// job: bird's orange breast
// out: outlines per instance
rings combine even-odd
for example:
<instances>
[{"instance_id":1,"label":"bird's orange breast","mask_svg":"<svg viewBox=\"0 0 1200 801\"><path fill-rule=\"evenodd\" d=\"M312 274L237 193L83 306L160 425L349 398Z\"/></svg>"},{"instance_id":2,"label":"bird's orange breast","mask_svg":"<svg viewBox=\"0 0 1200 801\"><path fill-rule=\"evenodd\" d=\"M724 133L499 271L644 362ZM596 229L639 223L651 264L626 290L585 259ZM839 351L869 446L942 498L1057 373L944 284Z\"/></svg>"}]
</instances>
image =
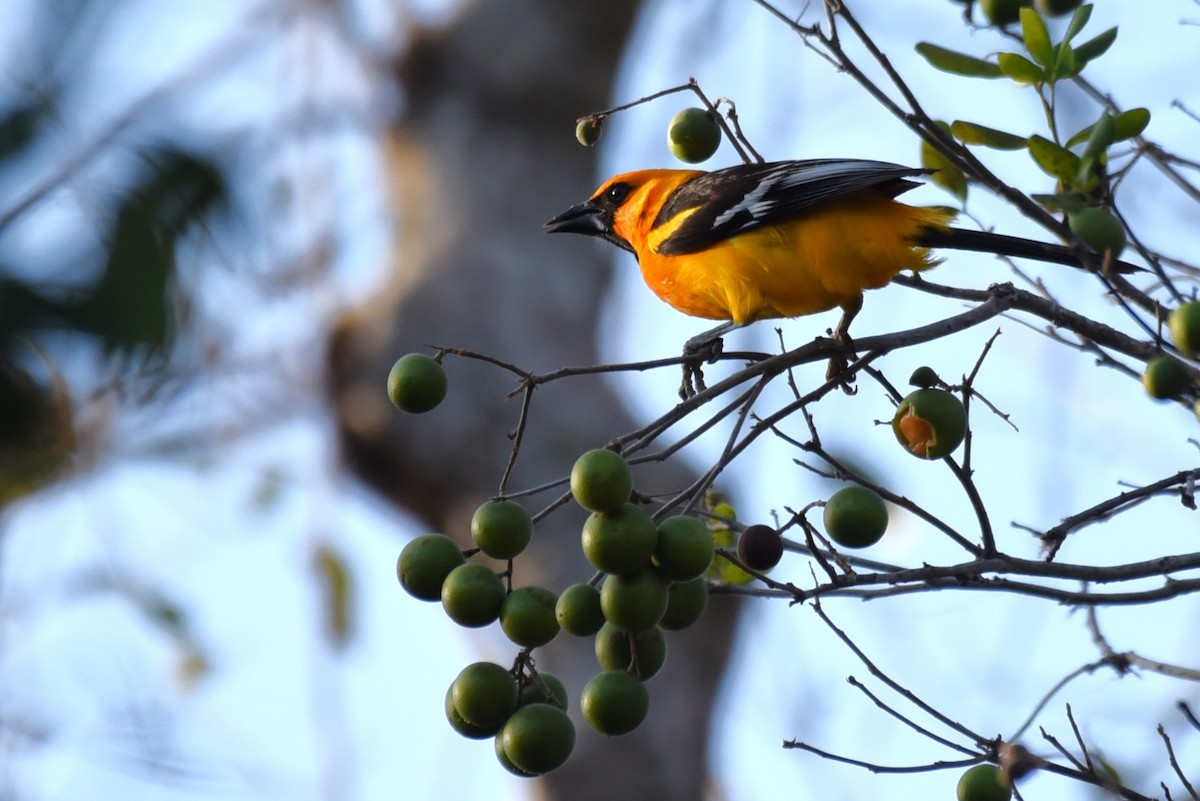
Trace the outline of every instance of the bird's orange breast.
<instances>
[{"instance_id":1,"label":"bird's orange breast","mask_svg":"<svg viewBox=\"0 0 1200 801\"><path fill-rule=\"evenodd\" d=\"M926 249L912 245L913 238L922 227L946 225L952 213L947 210L911 207L871 190L842 197L798 218L737 234L698 252L665 256L655 250L681 220L650 230L646 237L631 237L646 284L659 298L683 313L702 318L748 323L760 319L802 316L856 303L865 289L881 287L903 270L923 270L936 264Z\"/></svg>"}]
</instances>

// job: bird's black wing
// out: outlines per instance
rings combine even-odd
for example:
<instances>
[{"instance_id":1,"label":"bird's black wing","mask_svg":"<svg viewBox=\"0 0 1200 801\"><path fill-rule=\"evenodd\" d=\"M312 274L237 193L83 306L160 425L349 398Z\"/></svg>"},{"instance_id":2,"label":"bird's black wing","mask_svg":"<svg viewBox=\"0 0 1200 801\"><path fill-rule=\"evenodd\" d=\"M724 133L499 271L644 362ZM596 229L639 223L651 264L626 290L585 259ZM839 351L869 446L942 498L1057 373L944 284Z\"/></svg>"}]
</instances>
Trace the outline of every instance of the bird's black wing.
<instances>
[{"instance_id":1,"label":"bird's black wing","mask_svg":"<svg viewBox=\"0 0 1200 801\"><path fill-rule=\"evenodd\" d=\"M873 188L892 197L919 185L905 178L928 173L922 169L869 160L823 159L738 165L702 174L681 186L664 204L653 225L658 226L687 210L696 209L657 249L663 256L696 252L737 234L797 217L821 204L850 193Z\"/></svg>"}]
</instances>

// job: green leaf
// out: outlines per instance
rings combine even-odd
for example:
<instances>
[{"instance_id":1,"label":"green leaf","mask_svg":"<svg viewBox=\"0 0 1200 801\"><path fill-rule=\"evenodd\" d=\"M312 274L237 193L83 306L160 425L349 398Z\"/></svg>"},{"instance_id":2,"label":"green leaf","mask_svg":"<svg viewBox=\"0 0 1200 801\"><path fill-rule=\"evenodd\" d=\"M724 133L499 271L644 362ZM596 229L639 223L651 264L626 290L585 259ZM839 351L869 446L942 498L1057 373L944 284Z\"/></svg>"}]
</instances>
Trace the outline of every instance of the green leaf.
<instances>
[{"instance_id":1,"label":"green leaf","mask_svg":"<svg viewBox=\"0 0 1200 801\"><path fill-rule=\"evenodd\" d=\"M1083 4L1075 10L1064 34L1063 42L1069 42L1085 27L1090 18L1093 8L1092 4Z\"/></svg>"},{"instance_id":2,"label":"green leaf","mask_svg":"<svg viewBox=\"0 0 1200 801\"><path fill-rule=\"evenodd\" d=\"M1114 141L1123 141L1140 135L1148 125L1151 119L1151 113L1147 108L1138 108L1130 109L1117 115L1113 118L1114 124Z\"/></svg>"},{"instance_id":3,"label":"green leaf","mask_svg":"<svg viewBox=\"0 0 1200 801\"><path fill-rule=\"evenodd\" d=\"M99 335L107 353L165 353L172 343L177 305L175 279L177 242L194 226L205 224L227 197L224 180L213 165L177 150L158 150L144 154L149 173L120 206L109 236L108 260L94 288L78 302L81 327Z\"/></svg>"},{"instance_id":4,"label":"green leaf","mask_svg":"<svg viewBox=\"0 0 1200 801\"><path fill-rule=\"evenodd\" d=\"M1036 62L1045 68L1050 68L1054 62L1054 52L1049 33L1044 21L1037 11L1031 7L1023 7L1019 10L1023 41L1027 50Z\"/></svg>"},{"instance_id":5,"label":"green leaf","mask_svg":"<svg viewBox=\"0 0 1200 801\"><path fill-rule=\"evenodd\" d=\"M1034 135L1028 139L1028 149L1033 160L1046 172L1066 184L1072 183L1079 171L1080 161L1079 157L1052 141L1038 135Z\"/></svg>"},{"instance_id":6,"label":"green leaf","mask_svg":"<svg viewBox=\"0 0 1200 801\"><path fill-rule=\"evenodd\" d=\"M1055 80L1067 80L1078 74L1081 66L1077 61L1075 51L1065 40L1057 46L1055 63L1053 67L1053 73Z\"/></svg>"},{"instance_id":7,"label":"green leaf","mask_svg":"<svg viewBox=\"0 0 1200 801\"><path fill-rule=\"evenodd\" d=\"M1110 48L1117 36L1118 29L1113 27L1086 42L1075 47L1075 57L1080 69L1089 62L1100 56Z\"/></svg>"},{"instance_id":8,"label":"green leaf","mask_svg":"<svg viewBox=\"0 0 1200 801\"><path fill-rule=\"evenodd\" d=\"M1021 55L1014 53L1000 53L997 58L999 68L1003 74L1019 84L1035 85L1045 83L1048 76L1044 70Z\"/></svg>"},{"instance_id":9,"label":"green leaf","mask_svg":"<svg viewBox=\"0 0 1200 801\"><path fill-rule=\"evenodd\" d=\"M969 55L946 49L930 43L923 42L917 44L915 48L918 54L925 58L933 67L943 72L970 77L989 78L996 78L1003 77L1000 69L996 64Z\"/></svg>"},{"instance_id":10,"label":"green leaf","mask_svg":"<svg viewBox=\"0 0 1200 801\"><path fill-rule=\"evenodd\" d=\"M1115 133L1115 123L1112 115L1104 112L1097 121L1091 127L1091 132L1088 138L1082 157L1086 161L1098 158L1101 154L1105 153L1114 141Z\"/></svg>"},{"instance_id":11,"label":"green leaf","mask_svg":"<svg viewBox=\"0 0 1200 801\"><path fill-rule=\"evenodd\" d=\"M1025 148L1028 142L1026 138L1006 132L969 122L959 120L954 122L950 127L951 133L960 141L966 144L980 145L1000 150L1017 150Z\"/></svg>"},{"instance_id":12,"label":"green leaf","mask_svg":"<svg viewBox=\"0 0 1200 801\"><path fill-rule=\"evenodd\" d=\"M327 545L319 545L314 556L314 565L322 594L325 619L325 632L330 644L336 648L345 648L350 642L354 632L354 615L355 587L351 571L347 563L340 554Z\"/></svg>"},{"instance_id":13,"label":"green leaf","mask_svg":"<svg viewBox=\"0 0 1200 801\"><path fill-rule=\"evenodd\" d=\"M1132 138L1143 132L1149 123L1151 117L1150 110L1139 107L1122 112L1112 117L1112 131L1110 144ZM1089 140L1095 130L1095 123L1082 129L1068 139L1065 146L1070 148Z\"/></svg>"}]
</instances>

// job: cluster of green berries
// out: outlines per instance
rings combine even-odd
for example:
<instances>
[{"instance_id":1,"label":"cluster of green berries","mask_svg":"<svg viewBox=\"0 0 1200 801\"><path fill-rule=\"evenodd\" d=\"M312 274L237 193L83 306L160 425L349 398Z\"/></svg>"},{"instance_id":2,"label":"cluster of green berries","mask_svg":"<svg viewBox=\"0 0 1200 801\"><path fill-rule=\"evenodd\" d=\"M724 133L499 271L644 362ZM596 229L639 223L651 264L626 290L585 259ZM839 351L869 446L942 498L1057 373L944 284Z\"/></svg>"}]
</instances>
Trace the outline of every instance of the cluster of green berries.
<instances>
[{"instance_id":1,"label":"cluster of green berries","mask_svg":"<svg viewBox=\"0 0 1200 801\"><path fill-rule=\"evenodd\" d=\"M561 681L549 672L535 670L529 658L519 656L512 670L491 662L475 662L462 670L447 689L444 712L453 730L470 739L495 738L496 755L501 764L516 775L536 776L563 765L574 747L575 730L567 714L568 694ZM401 585L413 598L440 603L449 618L460 625L477 629L498 621L508 639L522 648L532 649L550 642L560 631L555 612L558 596L542 586L509 587L489 565L471 561L450 537L436 532L414 538L401 551L396 567ZM471 534L477 550L469 551L507 562L522 553L532 539L533 522L522 505L503 499L483 503L472 517Z\"/></svg>"},{"instance_id":2,"label":"cluster of green berries","mask_svg":"<svg viewBox=\"0 0 1200 801\"><path fill-rule=\"evenodd\" d=\"M581 699L581 712L593 728L606 735L622 735L638 727L648 712L649 696L643 684L662 669L667 655L666 631L683 629L698 621L706 606L708 590L705 574L715 558L714 540L707 526L695 517L671 516L657 524L640 505L631 503L632 473L623 456L604 448L586 453L574 463L569 481L575 502L591 513L583 525L580 545L589 563L600 572L593 581L570 585L561 595L556 611L561 628L576 636L593 638L595 655L601 672L588 683ZM610 697L621 702L608 703Z\"/></svg>"},{"instance_id":3,"label":"cluster of green berries","mask_svg":"<svg viewBox=\"0 0 1200 801\"><path fill-rule=\"evenodd\" d=\"M650 696L645 684L663 668L667 654L667 632L688 627L700 618L707 604L709 581L742 582L754 577L732 564L714 564L718 546L732 547L736 517L727 503L712 508L712 523L681 514L657 521L633 499L633 474L627 461L613 450L599 449L583 454L572 467L569 487L576 502L590 513L580 532L583 555L598 572L591 580L570 585L559 594L543 586L512 587L511 563L533 542L534 522L524 506L505 497L483 503L472 516L470 532L474 547L466 552L451 538L438 532L413 538L402 550L396 565L400 583L416 599L440 603L447 616L462 627L479 628L498 622L505 636L521 650L511 667L480 661L465 667L448 687L444 710L451 727L469 739L493 738L499 763L518 776L538 776L563 765L573 749L576 733L568 713L568 691L556 676L536 669L530 653L562 633L592 638L599 671L580 692L581 717L597 732L614 737L635 730L648 715ZM962 440L966 414L956 396L925 385L903 401L892 422L897 436L909 451L928 460L948 455ZM830 540L846 548L863 548L878 542L889 524L886 504L872 489L853 485L835 493L825 504L824 525ZM435 408L447 394L447 380L438 359L410 353L397 361L388 378L388 395L403 412L422 413ZM778 530L766 525L742 526L736 541L737 561L760 574L776 567L786 548ZM509 564L501 573L477 555Z\"/></svg>"},{"instance_id":4,"label":"cluster of green berries","mask_svg":"<svg viewBox=\"0 0 1200 801\"><path fill-rule=\"evenodd\" d=\"M644 683L661 669L666 659L665 631L684 628L699 620L709 595L705 575L716 552L708 526L693 517L675 516L656 524L642 508L630 502L633 474L622 456L608 450L596 450L579 457L571 473L571 489L578 503L592 513L582 528L583 553L600 572L593 581L569 586L559 595L541 586L509 587L489 565L467 559L473 552L506 562L520 555L532 540L534 525L525 507L509 499L492 500L479 507L471 521L471 534L476 550L465 553L445 534L427 534L413 539L403 548L396 567L402 587L416 599L440 603L448 617L465 627L483 627L497 621L508 639L524 650L511 669L484 661L467 666L451 684L445 699L446 718L457 732L472 739L494 738L497 757L504 767L519 776L537 776L561 766L573 749L575 731L567 712L568 694L561 681L548 672L535 670L528 652L549 642L562 631L592 638L600 670L580 692L580 713L592 728L605 735L622 735L635 729L649 712L649 695Z\"/></svg>"}]
</instances>

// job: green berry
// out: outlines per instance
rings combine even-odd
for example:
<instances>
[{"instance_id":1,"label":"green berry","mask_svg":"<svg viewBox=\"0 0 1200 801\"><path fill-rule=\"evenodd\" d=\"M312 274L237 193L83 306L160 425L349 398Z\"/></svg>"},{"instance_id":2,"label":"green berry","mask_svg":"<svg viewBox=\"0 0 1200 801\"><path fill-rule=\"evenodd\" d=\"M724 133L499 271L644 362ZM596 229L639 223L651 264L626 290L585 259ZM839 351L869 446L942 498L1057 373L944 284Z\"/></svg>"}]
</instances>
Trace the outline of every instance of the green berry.
<instances>
[{"instance_id":1,"label":"green berry","mask_svg":"<svg viewBox=\"0 0 1200 801\"><path fill-rule=\"evenodd\" d=\"M425 534L412 539L402 550L397 561L397 574L402 587L413 597L426 601L440 601L443 582L451 571L466 561L458 544L444 534Z\"/></svg>"},{"instance_id":2,"label":"green berry","mask_svg":"<svg viewBox=\"0 0 1200 801\"><path fill-rule=\"evenodd\" d=\"M1035 6L1039 12L1046 16L1054 17L1064 15L1076 9L1081 4L1082 0L1035 0Z\"/></svg>"},{"instance_id":3,"label":"green berry","mask_svg":"<svg viewBox=\"0 0 1200 801\"><path fill-rule=\"evenodd\" d=\"M686 163L697 163L705 161L715 154L721 142L721 129L711 112L701 108L688 108L677 113L670 123L668 133L668 145L672 154L678 159Z\"/></svg>"},{"instance_id":4,"label":"green berry","mask_svg":"<svg viewBox=\"0 0 1200 801\"><path fill-rule=\"evenodd\" d=\"M597 449L585 453L574 463L570 476L570 486L572 494L579 505L591 512L616 512L629 500L632 490L632 473L627 462L619 453L606 449Z\"/></svg>"},{"instance_id":5,"label":"green berry","mask_svg":"<svg viewBox=\"0 0 1200 801\"><path fill-rule=\"evenodd\" d=\"M909 380L910 385L920 388L928 388L936 386L939 381L937 373L930 366L922 366L914 370Z\"/></svg>"},{"instance_id":6,"label":"green berry","mask_svg":"<svg viewBox=\"0 0 1200 801\"><path fill-rule=\"evenodd\" d=\"M1191 385L1191 377L1187 369L1179 360L1167 355L1160 355L1149 360L1142 375L1142 383L1148 394L1155 399L1165 400L1177 397Z\"/></svg>"},{"instance_id":7,"label":"green berry","mask_svg":"<svg viewBox=\"0 0 1200 801\"><path fill-rule=\"evenodd\" d=\"M632 634L607 622L596 635L594 649L598 664L605 670L622 670L630 673L640 680L645 681L651 678L661 670L667 657L667 644L662 629L656 626L636 634Z\"/></svg>"},{"instance_id":8,"label":"green berry","mask_svg":"<svg viewBox=\"0 0 1200 801\"><path fill-rule=\"evenodd\" d=\"M444 703L444 708L447 719L453 729L461 735L470 739L486 739L495 735L503 724L503 720L491 727L482 727L471 724L464 719L453 704L453 683L447 690Z\"/></svg>"},{"instance_id":9,"label":"green berry","mask_svg":"<svg viewBox=\"0 0 1200 801\"><path fill-rule=\"evenodd\" d=\"M1034 0L980 0L980 7L989 23L994 26L1004 26L1017 22L1019 18L1019 11L1021 7L1030 6Z\"/></svg>"},{"instance_id":10,"label":"green berry","mask_svg":"<svg viewBox=\"0 0 1200 801\"><path fill-rule=\"evenodd\" d=\"M464 722L480 729L496 729L503 724L517 707L518 695L517 683L511 674L500 665L488 662L476 662L465 667L451 684L449 691L451 705Z\"/></svg>"},{"instance_id":11,"label":"green berry","mask_svg":"<svg viewBox=\"0 0 1200 801\"><path fill-rule=\"evenodd\" d=\"M1124 250L1126 243L1126 232L1121 222L1110 210L1097 207L1090 207L1068 215L1068 225L1085 245L1102 255L1107 251L1111 251L1113 257L1117 256Z\"/></svg>"},{"instance_id":12,"label":"green berry","mask_svg":"<svg viewBox=\"0 0 1200 801\"><path fill-rule=\"evenodd\" d=\"M667 604L669 583L652 570L646 570L630 576L609 575L605 580L601 590L601 604L605 619L617 627L636 633L646 630L657 624L665 612Z\"/></svg>"},{"instance_id":13,"label":"green berry","mask_svg":"<svg viewBox=\"0 0 1200 801\"><path fill-rule=\"evenodd\" d=\"M580 118L577 122L575 133L577 140L582 146L591 147L597 143L602 131L602 119L594 116L587 116L589 117Z\"/></svg>"},{"instance_id":14,"label":"green berry","mask_svg":"<svg viewBox=\"0 0 1200 801\"><path fill-rule=\"evenodd\" d=\"M673 516L659 523L652 563L659 574L673 581L688 581L703 575L712 563L716 551L712 534L704 523L695 518L686 516Z\"/></svg>"},{"instance_id":15,"label":"green berry","mask_svg":"<svg viewBox=\"0 0 1200 801\"><path fill-rule=\"evenodd\" d=\"M516 645L528 648L539 647L553 640L560 630L555 614L556 596L551 590L538 586L530 586L513 590L504 599L499 612L500 625L506 636Z\"/></svg>"},{"instance_id":16,"label":"green berry","mask_svg":"<svg viewBox=\"0 0 1200 801\"><path fill-rule=\"evenodd\" d=\"M576 636L592 636L602 627L605 622L601 605L600 591L590 584L578 583L568 587L559 595L555 610L556 618L562 630Z\"/></svg>"},{"instance_id":17,"label":"green berry","mask_svg":"<svg viewBox=\"0 0 1200 801\"><path fill-rule=\"evenodd\" d=\"M597 570L616 575L628 575L643 571L648 567L657 542L657 529L649 514L640 507L630 503L625 503L615 511L593 513L584 524L582 535L582 546L585 557Z\"/></svg>"},{"instance_id":18,"label":"green berry","mask_svg":"<svg viewBox=\"0 0 1200 801\"><path fill-rule=\"evenodd\" d=\"M506 560L514 558L523 551L531 539L533 526L530 514L521 505L509 500L500 500L486 503L480 506L474 514L471 522L471 534L476 545L487 555L495 559Z\"/></svg>"},{"instance_id":19,"label":"green berry","mask_svg":"<svg viewBox=\"0 0 1200 801\"><path fill-rule=\"evenodd\" d=\"M831 540L847 548L863 548L877 543L885 533L888 523L888 511L883 499L875 492L863 486L850 486L837 491L826 503L824 511L824 523L826 531Z\"/></svg>"},{"instance_id":20,"label":"green berry","mask_svg":"<svg viewBox=\"0 0 1200 801\"><path fill-rule=\"evenodd\" d=\"M689 627L700 618L706 606L708 594L708 583L704 575L690 581L673 583L669 588L667 609L659 623L660 628L670 630L679 630Z\"/></svg>"},{"instance_id":21,"label":"green berry","mask_svg":"<svg viewBox=\"0 0 1200 801\"><path fill-rule=\"evenodd\" d=\"M965 407L956 395L940 389L918 389L902 400L893 417L892 425L896 438L910 453L925 459L938 459L950 455L963 441L967 428L967 419Z\"/></svg>"},{"instance_id":22,"label":"green berry","mask_svg":"<svg viewBox=\"0 0 1200 801\"><path fill-rule=\"evenodd\" d=\"M1174 344L1183 355L1189 358L1196 358L1200 353L1200 302L1192 301L1183 304L1171 312L1168 318L1168 327Z\"/></svg>"},{"instance_id":23,"label":"green berry","mask_svg":"<svg viewBox=\"0 0 1200 801\"><path fill-rule=\"evenodd\" d=\"M473 628L483 627L497 620L506 593L501 579L488 567L477 563L467 563L457 567L448 574L441 588L441 599L444 610L450 618L460 625Z\"/></svg>"},{"instance_id":24,"label":"green berry","mask_svg":"<svg viewBox=\"0 0 1200 801\"><path fill-rule=\"evenodd\" d=\"M957 785L957 795L958 801L1009 801L1012 795L1012 789L1010 785L997 767L989 764L980 764L972 767L962 774Z\"/></svg>"},{"instance_id":25,"label":"green berry","mask_svg":"<svg viewBox=\"0 0 1200 801\"><path fill-rule=\"evenodd\" d=\"M584 718L595 731L608 736L619 736L630 732L637 728L645 718L649 708L649 694L643 683L625 671L605 671L593 677L586 685L581 695L580 706Z\"/></svg>"},{"instance_id":26,"label":"green berry","mask_svg":"<svg viewBox=\"0 0 1200 801\"><path fill-rule=\"evenodd\" d=\"M499 762L505 770L514 775L523 778L534 778L539 774L527 772L516 766L504 751L503 746L503 740L499 737L494 738L494 751Z\"/></svg>"},{"instance_id":27,"label":"green berry","mask_svg":"<svg viewBox=\"0 0 1200 801\"><path fill-rule=\"evenodd\" d=\"M574 727L564 710L548 704L534 703L519 708L510 716L497 736L499 742L497 746L515 767L527 774L541 775L561 766L569 757L574 747L575 737Z\"/></svg>"},{"instance_id":28,"label":"green berry","mask_svg":"<svg viewBox=\"0 0 1200 801\"><path fill-rule=\"evenodd\" d=\"M447 393L448 382L442 366L434 359L423 354L410 353L400 358L390 370L387 381L387 393L393 404L402 411L417 414L430 411L439 405Z\"/></svg>"}]
</instances>

